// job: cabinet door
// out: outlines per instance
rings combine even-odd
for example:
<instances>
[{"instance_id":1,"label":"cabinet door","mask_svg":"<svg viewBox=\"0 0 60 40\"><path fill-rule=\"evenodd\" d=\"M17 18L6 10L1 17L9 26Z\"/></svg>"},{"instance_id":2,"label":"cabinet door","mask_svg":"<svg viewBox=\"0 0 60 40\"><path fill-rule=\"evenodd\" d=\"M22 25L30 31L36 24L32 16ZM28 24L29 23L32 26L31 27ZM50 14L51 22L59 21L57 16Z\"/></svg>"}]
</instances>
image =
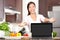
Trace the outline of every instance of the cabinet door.
<instances>
[{"instance_id":1,"label":"cabinet door","mask_svg":"<svg viewBox=\"0 0 60 40\"><path fill-rule=\"evenodd\" d=\"M47 13L48 9L47 3L48 5L47 0L39 0L39 13L40 13L46 17L48 17Z\"/></svg>"},{"instance_id":2,"label":"cabinet door","mask_svg":"<svg viewBox=\"0 0 60 40\"><path fill-rule=\"evenodd\" d=\"M4 11L3 1L4 0L0 0L0 21L3 21L4 16L4 12L3 9Z\"/></svg>"},{"instance_id":3,"label":"cabinet door","mask_svg":"<svg viewBox=\"0 0 60 40\"><path fill-rule=\"evenodd\" d=\"M6 22L16 22L16 15L15 14L13 15L6 15Z\"/></svg>"},{"instance_id":4,"label":"cabinet door","mask_svg":"<svg viewBox=\"0 0 60 40\"><path fill-rule=\"evenodd\" d=\"M15 0L4 0L5 4L5 7L11 8L15 8Z\"/></svg>"},{"instance_id":5,"label":"cabinet door","mask_svg":"<svg viewBox=\"0 0 60 40\"><path fill-rule=\"evenodd\" d=\"M16 10L20 12L21 12L21 14L17 14L17 20L16 21L20 23L21 21L22 23L22 1L24 0L16 0Z\"/></svg>"}]
</instances>

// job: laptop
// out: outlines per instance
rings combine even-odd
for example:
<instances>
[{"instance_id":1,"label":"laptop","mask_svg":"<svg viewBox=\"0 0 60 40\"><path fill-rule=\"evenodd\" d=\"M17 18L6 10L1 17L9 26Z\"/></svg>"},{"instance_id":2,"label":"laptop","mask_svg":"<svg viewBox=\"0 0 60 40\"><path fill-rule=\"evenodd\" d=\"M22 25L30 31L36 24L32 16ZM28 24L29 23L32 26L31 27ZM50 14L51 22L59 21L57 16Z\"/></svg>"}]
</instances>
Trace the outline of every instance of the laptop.
<instances>
[{"instance_id":1,"label":"laptop","mask_svg":"<svg viewBox=\"0 0 60 40\"><path fill-rule=\"evenodd\" d=\"M52 23L31 23L31 27L32 37L41 38L52 37Z\"/></svg>"}]
</instances>

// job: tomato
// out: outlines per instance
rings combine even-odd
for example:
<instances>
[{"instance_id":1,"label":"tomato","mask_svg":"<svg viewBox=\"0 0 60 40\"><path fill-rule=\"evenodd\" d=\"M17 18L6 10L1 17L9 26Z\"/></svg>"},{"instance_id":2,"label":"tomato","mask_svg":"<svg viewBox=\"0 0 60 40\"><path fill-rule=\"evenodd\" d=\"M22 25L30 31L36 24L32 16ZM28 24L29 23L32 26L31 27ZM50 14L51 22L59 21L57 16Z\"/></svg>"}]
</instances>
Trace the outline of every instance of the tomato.
<instances>
[{"instance_id":1,"label":"tomato","mask_svg":"<svg viewBox=\"0 0 60 40\"><path fill-rule=\"evenodd\" d=\"M24 36L28 36L28 34L26 33L24 34L22 35Z\"/></svg>"}]
</instances>

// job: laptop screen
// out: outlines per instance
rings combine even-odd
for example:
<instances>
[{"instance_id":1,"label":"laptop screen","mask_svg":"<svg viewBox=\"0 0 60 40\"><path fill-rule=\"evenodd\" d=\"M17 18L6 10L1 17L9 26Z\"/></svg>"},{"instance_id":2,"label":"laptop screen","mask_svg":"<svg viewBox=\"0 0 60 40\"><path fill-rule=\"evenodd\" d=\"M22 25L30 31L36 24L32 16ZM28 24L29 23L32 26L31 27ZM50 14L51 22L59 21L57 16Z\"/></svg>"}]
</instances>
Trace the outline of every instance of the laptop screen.
<instances>
[{"instance_id":1,"label":"laptop screen","mask_svg":"<svg viewBox=\"0 0 60 40\"><path fill-rule=\"evenodd\" d=\"M52 37L52 23L31 23L31 27L32 37Z\"/></svg>"}]
</instances>

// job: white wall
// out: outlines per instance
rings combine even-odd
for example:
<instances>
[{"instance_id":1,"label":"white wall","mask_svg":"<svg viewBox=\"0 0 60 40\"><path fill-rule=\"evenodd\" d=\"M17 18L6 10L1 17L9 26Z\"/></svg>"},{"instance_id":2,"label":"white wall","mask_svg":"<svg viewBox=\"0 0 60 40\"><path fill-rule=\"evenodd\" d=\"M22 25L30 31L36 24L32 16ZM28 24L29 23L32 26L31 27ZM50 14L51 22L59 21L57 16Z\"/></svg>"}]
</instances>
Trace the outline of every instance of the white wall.
<instances>
[{"instance_id":1,"label":"white wall","mask_svg":"<svg viewBox=\"0 0 60 40\"><path fill-rule=\"evenodd\" d=\"M31 1L35 3L36 5L36 13L38 13L39 6L39 2L38 4L39 0L23 0L22 3L22 10L23 16L22 14L23 18L24 21L24 19L28 14L27 8L27 4Z\"/></svg>"}]
</instances>

